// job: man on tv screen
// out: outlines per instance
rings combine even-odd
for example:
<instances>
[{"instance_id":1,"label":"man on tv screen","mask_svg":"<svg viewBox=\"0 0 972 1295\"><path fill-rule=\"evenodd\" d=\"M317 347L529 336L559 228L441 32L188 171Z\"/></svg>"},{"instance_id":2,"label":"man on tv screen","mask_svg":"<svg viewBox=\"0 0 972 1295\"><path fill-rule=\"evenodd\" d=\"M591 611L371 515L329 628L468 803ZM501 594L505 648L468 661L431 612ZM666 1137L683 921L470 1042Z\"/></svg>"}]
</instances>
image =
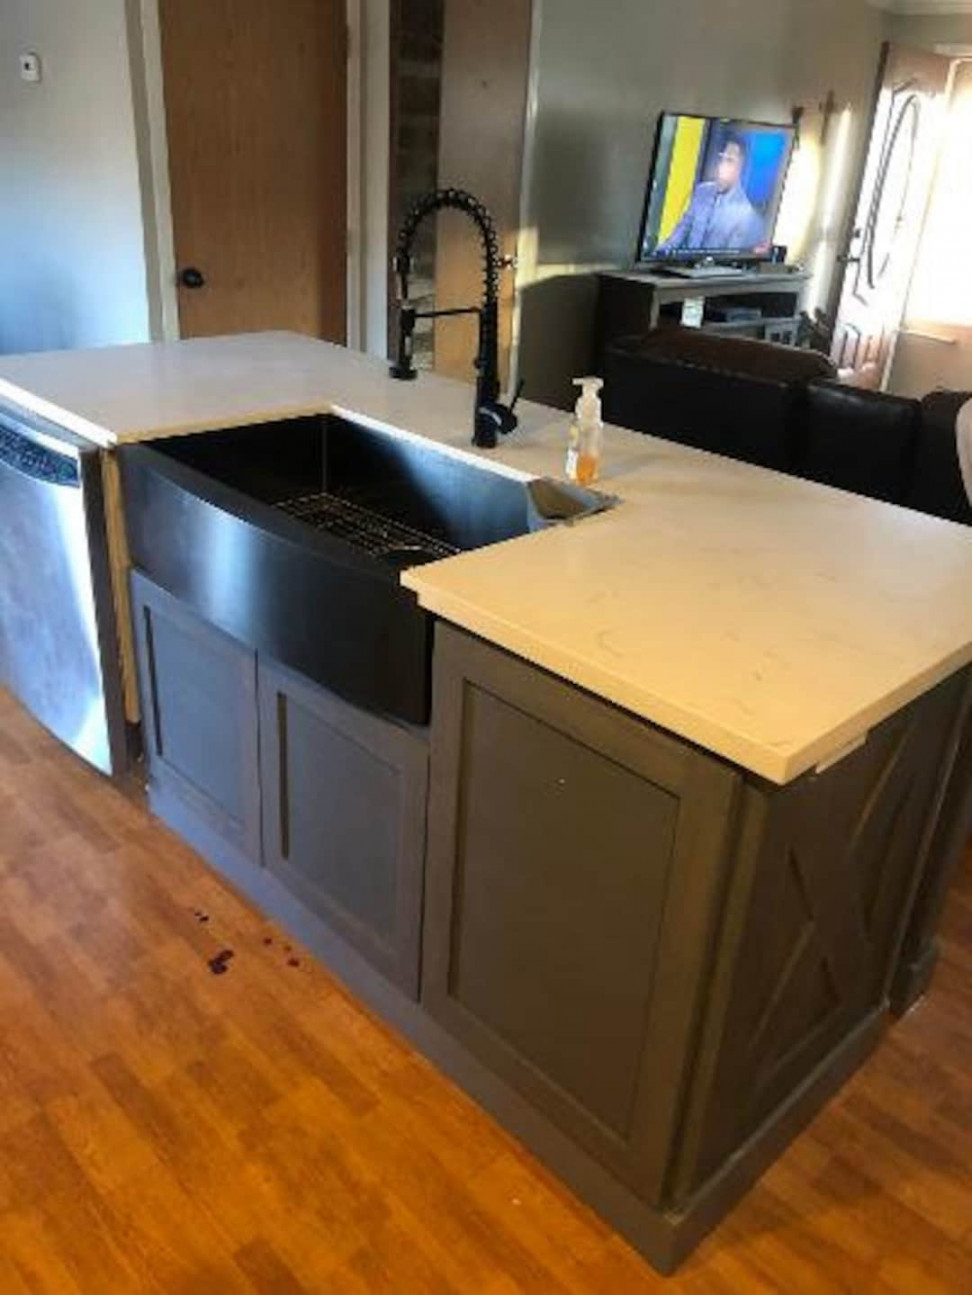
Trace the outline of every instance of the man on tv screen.
<instances>
[{"instance_id":1,"label":"man on tv screen","mask_svg":"<svg viewBox=\"0 0 972 1295\"><path fill-rule=\"evenodd\" d=\"M719 155L714 180L704 181L697 186L687 210L670 236L657 249L659 254L666 255L686 251L735 251L751 253L766 242L765 220L750 200L742 184L742 179L747 159L747 144L743 136L734 134L728 136Z\"/></svg>"}]
</instances>

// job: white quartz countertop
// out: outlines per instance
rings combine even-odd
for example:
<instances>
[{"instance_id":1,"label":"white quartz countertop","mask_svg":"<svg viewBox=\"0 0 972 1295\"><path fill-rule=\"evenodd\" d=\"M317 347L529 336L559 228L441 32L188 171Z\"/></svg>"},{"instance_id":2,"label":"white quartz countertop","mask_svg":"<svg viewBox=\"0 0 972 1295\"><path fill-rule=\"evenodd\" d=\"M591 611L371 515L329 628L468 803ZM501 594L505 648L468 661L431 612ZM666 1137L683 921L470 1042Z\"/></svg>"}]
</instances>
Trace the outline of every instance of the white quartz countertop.
<instances>
[{"instance_id":1,"label":"white quartz countertop","mask_svg":"<svg viewBox=\"0 0 972 1295\"><path fill-rule=\"evenodd\" d=\"M972 660L972 529L614 428L606 429L603 488L623 498L614 512L408 571L402 579L428 610L771 781L782 783L836 757L884 719ZM411 385L392 382L381 362L312 339L277 333L166 344L0 358L0 395L106 446L333 409L401 434L428 438L457 453L471 454L472 388L427 374ZM504 470L529 475L562 474L568 417L527 403L521 428L487 459Z\"/></svg>"}]
</instances>

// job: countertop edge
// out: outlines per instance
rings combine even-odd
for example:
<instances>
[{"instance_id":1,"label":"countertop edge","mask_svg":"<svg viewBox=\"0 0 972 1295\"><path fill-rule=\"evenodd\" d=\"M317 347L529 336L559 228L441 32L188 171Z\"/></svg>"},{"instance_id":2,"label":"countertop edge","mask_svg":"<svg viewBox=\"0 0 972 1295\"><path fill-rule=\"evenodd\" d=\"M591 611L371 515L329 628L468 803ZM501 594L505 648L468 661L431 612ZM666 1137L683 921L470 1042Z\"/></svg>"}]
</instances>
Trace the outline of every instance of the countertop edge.
<instances>
[{"instance_id":1,"label":"countertop edge","mask_svg":"<svg viewBox=\"0 0 972 1295\"><path fill-rule=\"evenodd\" d=\"M730 731L694 712L677 707L649 691L630 689L598 664L565 655L562 650L540 639L525 640L519 628L456 597L423 587L420 567L403 573L400 583L414 593L424 610L601 699L700 748L714 756L778 786L785 786L830 761L836 762L879 725L953 675L972 664L972 647L955 653L802 747L767 746Z\"/></svg>"},{"instance_id":2,"label":"countertop edge","mask_svg":"<svg viewBox=\"0 0 972 1295\"><path fill-rule=\"evenodd\" d=\"M110 430L39 396L7 379L0 377L0 396L25 410L60 426L102 448L113 448L117 443L117 435Z\"/></svg>"},{"instance_id":3,"label":"countertop edge","mask_svg":"<svg viewBox=\"0 0 972 1295\"><path fill-rule=\"evenodd\" d=\"M194 340L157 348L151 344L95 350L97 375L89 384L77 352L62 352L73 366L70 382L31 383L28 364L0 377L0 395L18 407L60 425L107 454L125 445L274 420L298 419L331 412L358 419L389 433L434 443L440 451L475 460L481 457L455 438L461 426L467 436L467 386L432 374L418 404L398 391L374 401L362 397L382 367L379 361L302 335L274 334ZM867 683L827 710L821 726L804 724L789 730L768 710L775 693L755 698L767 723L754 729L715 703L710 714L694 688L668 688L647 669L632 666L627 675L583 640L562 642L545 618L518 620L501 597L486 607L463 579L438 586L434 574L417 567L400 580L428 611L530 663L767 781L784 786L818 765L837 760L872 728L972 662L972 624L963 612L955 632L928 634L882 677L886 691ZM685 503L662 518L675 535L688 534L683 515L696 502L716 497L730 521L750 504L773 503L775 477L789 490L790 477L654 438L628 433L630 444L617 441L619 475L604 486L626 496L625 509L646 511L666 482ZM523 410L534 418L524 425L535 441L528 455L499 461L503 471L524 480L560 466L569 414L524 403ZM261 378L258 401L241 400L235 386L221 404L225 383L239 380L242 365L256 364ZM123 365L128 353L137 357L134 378L118 400L114 364ZM850 645L855 652L880 651L873 632ZM846 493L808 482L801 485L822 498ZM883 591L883 601L908 599L909 587ZM849 530L869 524L864 507L850 517ZM924 518L944 531L966 532L959 524ZM219 357L215 381L207 378L210 349ZM637 494L642 476L657 471L655 485ZM876 520L888 519L890 505L859 500L882 512ZM962 546L957 569L965 575L969 550ZM539 543L538 537L524 536L511 542L521 546ZM822 581L821 571L804 569L804 579ZM176 399L168 399L166 383L176 381ZM33 358L38 366L49 362L45 352ZM952 561L951 545L942 541L946 557ZM837 560L824 552L822 567ZM898 617L899 640L907 628ZM783 701L794 699L781 684ZM74 402L72 389L87 393ZM569 612L559 622L569 630ZM637 442L639 455L627 456Z\"/></svg>"}]
</instances>

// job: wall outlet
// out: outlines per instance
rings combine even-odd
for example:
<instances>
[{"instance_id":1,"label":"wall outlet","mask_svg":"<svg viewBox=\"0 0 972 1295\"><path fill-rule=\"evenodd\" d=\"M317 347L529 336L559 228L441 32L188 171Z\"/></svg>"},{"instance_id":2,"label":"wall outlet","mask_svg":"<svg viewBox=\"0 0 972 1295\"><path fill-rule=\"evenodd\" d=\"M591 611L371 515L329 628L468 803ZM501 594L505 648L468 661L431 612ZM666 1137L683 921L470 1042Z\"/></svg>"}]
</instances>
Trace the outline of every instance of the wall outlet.
<instances>
[{"instance_id":1,"label":"wall outlet","mask_svg":"<svg viewBox=\"0 0 972 1295\"><path fill-rule=\"evenodd\" d=\"M39 83L42 79L42 67L40 55L33 52L27 52L20 55L19 60L20 75L22 80L29 83Z\"/></svg>"}]
</instances>

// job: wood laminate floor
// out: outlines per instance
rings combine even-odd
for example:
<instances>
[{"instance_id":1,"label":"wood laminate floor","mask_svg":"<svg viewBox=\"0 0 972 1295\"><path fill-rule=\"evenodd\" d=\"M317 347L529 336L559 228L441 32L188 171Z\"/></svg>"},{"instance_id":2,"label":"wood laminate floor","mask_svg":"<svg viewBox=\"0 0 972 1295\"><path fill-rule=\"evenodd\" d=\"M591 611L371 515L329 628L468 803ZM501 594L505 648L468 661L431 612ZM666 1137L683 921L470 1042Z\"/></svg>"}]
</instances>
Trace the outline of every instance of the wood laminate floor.
<instances>
[{"instance_id":1,"label":"wood laminate floor","mask_svg":"<svg viewBox=\"0 0 972 1295\"><path fill-rule=\"evenodd\" d=\"M891 1032L878 1053L675 1278L666 1283L458 1090L352 1000L327 973L227 887L141 807L64 752L0 691L0 1293L227 1292L509 1295L525 1292L625 1295L636 1292L972 1292L972 854L950 902L943 959L931 996ZM226 950L222 975L209 967Z\"/></svg>"}]
</instances>

